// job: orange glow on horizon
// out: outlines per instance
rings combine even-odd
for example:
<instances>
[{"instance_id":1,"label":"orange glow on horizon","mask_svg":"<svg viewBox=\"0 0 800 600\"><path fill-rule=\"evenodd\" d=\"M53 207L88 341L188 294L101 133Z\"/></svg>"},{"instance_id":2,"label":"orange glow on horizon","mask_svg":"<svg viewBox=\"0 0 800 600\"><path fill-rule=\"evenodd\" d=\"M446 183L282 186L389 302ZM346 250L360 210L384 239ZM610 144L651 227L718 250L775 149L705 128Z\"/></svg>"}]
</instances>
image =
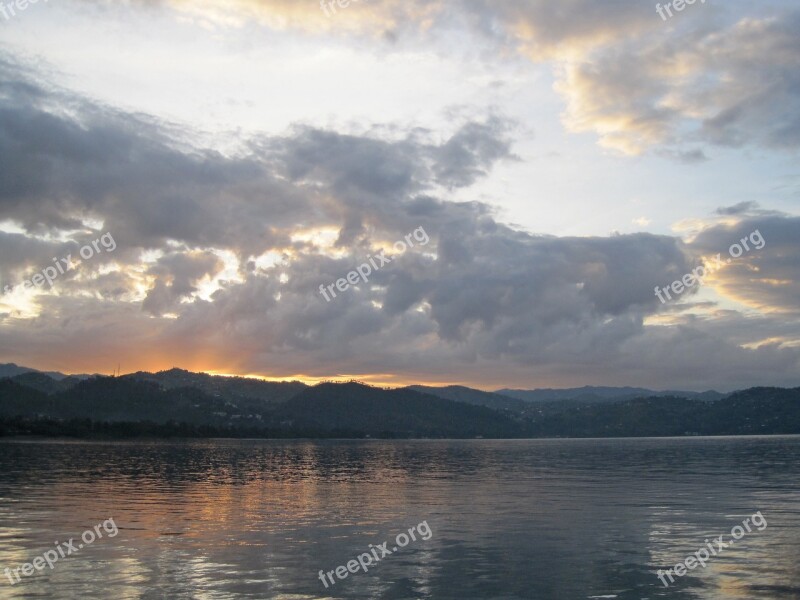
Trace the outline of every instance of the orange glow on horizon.
<instances>
[{"instance_id":1,"label":"orange glow on horizon","mask_svg":"<svg viewBox=\"0 0 800 600\"><path fill-rule=\"evenodd\" d=\"M353 380L377 388L395 389L415 385L434 387L461 386L488 392L503 388L515 389L568 388L591 384L582 380L565 380L546 378L537 378L532 381L530 377L509 372L504 374L495 372L488 377L482 377L480 371L466 373L461 378L457 372L438 375L434 373L340 373L320 375L303 372L265 373L254 372L239 366L246 362L246 355L228 355L221 360L211 351L198 351L191 354L174 347L165 346L149 351L143 355L132 349L103 349L100 353L76 354L67 358L56 354L35 358L23 355L0 357L0 363L7 362L42 371L54 371L69 375L81 374L111 376L119 367L122 376L140 372L155 373L177 369L214 376L247 378L271 382L300 382L311 387L326 382L345 383Z\"/></svg>"},{"instance_id":2,"label":"orange glow on horizon","mask_svg":"<svg viewBox=\"0 0 800 600\"><path fill-rule=\"evenodd\" d=\"M196 373L204 373L212 376L229 377L238 377L269 382L300 382L311 387L326 382L343 383L355 381L372 387L394 389L415 385L422 385L432 387L463 386L478 390L491 392L500 387L519 387L529 389L528 385L510 381L506 384L493 386L467 380L435 379L388 373L362 374L341 374L325 376L319 376L302 373L280 376L255 373L238 373L233 369L210 369L197 366L198 361L190 360L183 364L176 364L170 360L166 361L161 357L154 356L144 361L130 360L128 364L135 363L135 367L123 368L126 362L123 356L121 375L128 375L138 372L156 373L177 368ZM54 362L30 364L22 358L11 361L19 365L44 371L57 371L66 375L91 374L111 376L116 369L116 365L103 370L77 365L67 368Z\"/></svg>"}]
</instances>

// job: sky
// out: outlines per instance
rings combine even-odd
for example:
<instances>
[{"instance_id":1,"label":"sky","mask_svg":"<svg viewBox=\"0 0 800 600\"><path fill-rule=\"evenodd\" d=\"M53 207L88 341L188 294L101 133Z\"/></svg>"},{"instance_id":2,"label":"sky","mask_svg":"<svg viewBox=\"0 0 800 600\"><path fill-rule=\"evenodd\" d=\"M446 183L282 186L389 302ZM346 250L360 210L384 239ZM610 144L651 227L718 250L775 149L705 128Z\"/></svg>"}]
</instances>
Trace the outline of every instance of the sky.
<instances>
[{"instance_id":1,"label":"sky","mask_svg":"<svg viewBox=\"0 0 800 600\"><path fill-rule=\"evenodd\" d=\"M642 0L428 0L424 2L277 0L132 0L125 2L42 0L0 14L0 361L69 373L106 373L179 368L223 374L315 381L355 379L382 386L463 384L482 389L630 385L654 388L727 391L757 385L800 386L800 160L800 5L792 1L699 0L681 10ZM390 260L348 283L347 275L382 253Z\"/></svg>"}]
</instances>

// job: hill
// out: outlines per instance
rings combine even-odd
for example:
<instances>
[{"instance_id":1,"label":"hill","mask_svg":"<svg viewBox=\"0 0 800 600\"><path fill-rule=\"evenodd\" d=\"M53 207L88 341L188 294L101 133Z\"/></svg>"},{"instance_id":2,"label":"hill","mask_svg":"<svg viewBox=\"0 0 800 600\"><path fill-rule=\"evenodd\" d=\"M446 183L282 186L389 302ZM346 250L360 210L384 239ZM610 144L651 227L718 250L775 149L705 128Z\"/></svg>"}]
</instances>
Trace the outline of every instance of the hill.
<instances>
[{"instance_id":1,"label":"hill","mask_svg":"<svg viewBox=\"0 0 800 600\"><path fill-rule=\"evenodd\" d=\"M210 396L194 388L165 389L152 382L129 380L107 377L99 377L80 382L66 390L51 394L23 385L19 381L10 379L0 380L0 417L43 417L57 419L90 419L96 421L123 422L150 421L162 424L170 421L212 425L225 425L235 418L244 418L237 406L223 399Z\"/></svg>"},{"instance_id":2,"label":"hill","mask_svg":"<svg viewBox=\"0 0 800 600\"><path fill-rule=\"evenodd\" d=\"M341 384L322 384L308 389L277 409L275 414L278 419L294 426L327 430L356 430L372 436L413 437L447 437L470 438L479 436L504 438L524 435L524 429L517 422L491 409L436 397L409 389L384 390L354 383Z\"/></svg>"},{"instance_id":3,"label":"hill","mask_svg":"<svg viewBox=\"0 0 800 600\"><path fill-rule=\"evenodd\" d=\"M59 381L64 379L71 378L80 380L89 378L91 375L84 374L74 375L66 375L62 373L52 371L44 372L29 367L19 366L14 363L8 363L4 364L0 364L0 379L10 377L14 377L25 374L36 373L44 375L54 380Z\"/></svg>"},{"instance_id":4,"label":"hill","mask_svg":"<svg viewBox=\"0 0 800 600\"><path fill-rule=\"evenodd\" d=\"M215 397L221 397L245 408L256 410L263 408L264 403L280 403L288 400L307 388L302 382L272 382L256 379L239 377L215 376L204 373L195 373L180 369L175 368L155 373L138 372L118 378L124 380L146 381L157 384L165 389L193 388Z\"/></svg>"},{"instance_id":5,"label":"hill","mask_svg":"<svg viewBox=\"0 0 800 600\"><path fill-rule=\"evenodd\" d=\"M51 376L45 373L36 371L31 371L10 378L21 385L35 389L48 394L52 394L66 390L79 383L82 380L72 377L66 377L59 379L55 379Z\"/></svg>"},{"instance_id":6,"label":"hill","mask_svg":"<svg viewBox=\"0 0 800 600\"><path fill-rule=\"evenodd\" d=\"M753 388L726 395L694 392L636 396L642 388L577 388L570 390L520 390L528 400L457 386L439 388L419 386L388 390L351 382L344 384L326 383L310 387L300 382L275 383L237 377L221 377L175 369L154 373L137 373L120 377L58 378L22 367L4 365L15 375L0 379L0 435L103 435L114 438L127 435L225 437L383 437L418 438L601 437L708 435L800 434L800 388Z\"/></svg>"},{"instance_id":7,"label":"hill","mask_svg":"<svg viewBox=\"0 0 800 600\"><path fill-rule=\"evenodd\" d=\"M574 404L565 408L562 402L545 403L539 414L532 420L529 432L532 437L652 437L695 435L713 436L724 435L753 435L800 434L800 388L787 389L777 388L753 388L733 393L722 401L712 401L672 397L638 398L609 403Z\"/></svg>"},{"instance_id":8,"label":"hill","mask_svg":"<svg viewBox=\"0 0 800 600\"><path fill-rule=\"evenodd\" d=\"M414 385L404 388L414 391L427 394L454 401L491 408L497 410L504 410L522 413L529 409L529 404L525 401L498 394L456 385L444 387L433 387L418 385Z\"/></svg>"},{"instance_id":9,"label":"hill","mask_svg":"<svg viewBox=\"0 0 800 600\"><path fill-rule=\"evenodd\" d=\"M584 402L602 402L649 397L677 397L711 401L724 398L725 394L714 391L699 392L683 391L656 391L644 388L623 387L585 386L578 388L551 389L546 388L529 390L513 389L505 389L497 390L495 394L530 402L546 402L560 400L578 400Z\"/></svg>"},{"instance_id":10,"label":"hill","mask_svg":"<svg viewBox=\"0 0 800 600\"><path fill-rule=\"evenodd\" d=\"M525 430L512 419L491 409L447 400L409 390L385 390L358 384L322 384L308 389L305 385L299 394L282 402L269 402L259 399L212 395L193 387L165 387L156 382L132 377L98 377L77 383L65 390L52 393L24 385L15 379L0 379L0 419L18 424L18 419L48 421L48 431L55 429L54 423L87 420L97 423L123 423L184 424L213 428L213 435L307 436L324 437L335 435L346 437L509 437L523 435Z\"/></svg>"}]
</instances>

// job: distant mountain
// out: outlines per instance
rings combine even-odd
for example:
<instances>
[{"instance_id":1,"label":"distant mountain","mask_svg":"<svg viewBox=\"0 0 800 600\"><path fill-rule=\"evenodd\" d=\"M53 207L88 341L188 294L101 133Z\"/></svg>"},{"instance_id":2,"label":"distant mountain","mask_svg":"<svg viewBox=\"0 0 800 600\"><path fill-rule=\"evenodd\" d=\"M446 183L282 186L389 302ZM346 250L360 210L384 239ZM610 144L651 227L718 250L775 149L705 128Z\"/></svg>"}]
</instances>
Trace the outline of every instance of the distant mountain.
<instances>
[{"instance_id":1,"label":"distant mountain","mask_svg":"<svg viewBox=\"0 0 800 600\"><path fill-rule=\"evenodd\" d=\"M572 390L532 390L522 394L533 401L457 386L438 388L419 386L387 390L356 383L307 386L299 382L277 383L234 377L219 377L176 369L155 373L138 373L121 377L60 378L14 365L3 365L10 377L0 377L0 435L92 436L123 437L135 435L197 437L377 437L416 438L609 437L699 435L800 434L800 389L754 388L729 394L680 392L639 397L642 388L579 388Z\"/></svg>"},{"instance_id":2,"label":"distant mountain","mask_svg":"<svg viewBox=\"0 0 800 600\"><path fill-rule=\"evenodd\" d=\"M19 366L13 363L8 363L6 364L0 364L0 378L17 376L22 374L32 372L36 370L28 368Z\"/></svg>"},{"instance_id":3,"label":"distant mountain","mask_svg":"<svg viewBox=\"0 0 800 600\"><path fill-rule=\"evenodd\" d=\"M609 403L574 404L563 409L563 401L542 403L543 410L532 421L529 432L532 437L648 437L696 435L751 435L800 434L800 388L789 389L777 388L753 388L733 393L722 401L711 401L672 397L639 398Z\"/></svg>"},{"instance_id":4,"label":"distant mountain","mask_svg":"<svg viewBox=\"0 0 800 600\"><path fill-rule=\"evenodd\" d=\"M19 366L13 363L8 363L6 364L0 364L0 378L13 377L28 373L41 373L57 381L58 381L71 377L78 379L85 379L91 377L90 375L68 375L58 372L44 372L28 367Z\"/></svg>"},{"instance_id":5,"label":"distant mountain","mask_svg":"<svg viewBox=\"0 0 800 600\"><path fill-rule=\"evenodd\" d=\"M463 402L469 404L488 407L497 410L507 410L517 412L524 412L529 406L528 402L499 394L477 390L462 386L455 385L444 387L432 387L420 385L415 385L404 388L454 401Z\"/></svg>"},{"instance_id":6,"label":"distant mountain","mask_svg":"<svg viewBox=\"0 0 800 600\"><path fill-rule=\"evenodd\" d=\"M59 379L53 378L50 374L34 371L30 371L10 378L11 380L21 385L32 388L47 394L53 394L67 390L82 380L72 377L66 377Z\"/></svg>"},{"instance_id":7,"label":"distant mountain","mask_svg":"<svg viewBox=\"0 0 800 600\"><path fill-rule=\"evenodd\" d=\"M523 390L517 389L504 389L498 390L494 393L528 402L543 402L559 400L580 400L584 402L603 402L637 398L654 397L677 397L711 401L723 399L726 395L714 391L700 392L678 391L656 391L644 388L628 387L617 387L585 386L580 388Z\"/></svg>"}]
</instances>

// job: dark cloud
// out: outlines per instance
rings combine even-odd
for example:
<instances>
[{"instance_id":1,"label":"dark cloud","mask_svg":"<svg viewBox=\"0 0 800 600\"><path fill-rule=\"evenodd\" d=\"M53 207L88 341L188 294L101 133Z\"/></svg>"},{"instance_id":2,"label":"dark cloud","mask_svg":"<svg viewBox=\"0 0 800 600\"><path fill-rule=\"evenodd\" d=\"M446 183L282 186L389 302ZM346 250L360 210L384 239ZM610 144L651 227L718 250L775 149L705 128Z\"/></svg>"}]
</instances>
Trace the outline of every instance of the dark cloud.
<instances>
[{"instance_id":1,"label":"dark cloud","mask_svg":"<svg viewBox=\"0 0 800 600\"><path fill-rule=\"evenodd\" d=\"M175 308L180 300L188 298L197 291L197 284L205 277L213 278L224 266L223 262L215 255L209 252L191 253L173 252L161 258L148 270L148 274L155 277L155 283L148 293L142 304L143 308L155 316L159 316Z\"/></svg>"},{"instance_id":2,"label":"dark cloud","mask_svg":"<svg viewBox=\"0 0 800 600\"><path fill-rule=\"evenodd\" d=\"M703 150L696 149L694 150L679 150L663 149L658 151L659 155L687 165L694 164L700 164L706 162L710 159Z\"/></svg>"},{"instance_id":3,"label":"dark cloud","mask_svg":"<svg viewBox=\"0 0 800 600\"><path fill-rule=\"evenodd\" d=\"M738 215L750 212L758 207L758 203L751 201L746 201L727 207L721 207L715 212L719 215L725 216Z\"/></svg>"},{"instance_id":4,"label":"dark cloud","mask_svg":"<svg viewBox=\"0 0 800 600\"><path fill-rule=\"evenodd\" d=\"M488 170L499 160L512 158L510 140L504 138L505 132L510 128L510 124L499 118L494 118L485 123L470 123L464 126L441 147L433 149L435 159L434 170L437 181L448 187L463 187L471 185L478 179L486 175Z\"/></svg>"},{"instance_id":5,"label":"dark cloud","mask_svg":"<svg viewBox=\"0 0 800 600\"><path fill-rule=\"evenodd\" d=\"M35 297L36 315L6 313L0 320L0 339L5 359L62 365L77 371L92 371L110 356L138 369L172 366L279 375L389 374L408 379L463 381L488 385L533 385L535 381L729 387L729 382L750 377L749 383L797 383L798 347L764 340L799 333L768 316L770 309L789 310L797 297L796 283L783 287L767 280L796 280L797 220L781 215L746 215L739 209L740 224L707 228L690 245L672 237L643 234L588 238L532 235L498 223L489 204L451 201L437 197L443 189L470 185L511 154L512 125L496 117L463 123L441 144L419 131L389 138L298 127L286 135L253 139L241 155L230 156L180 143L165 125L96 106L61 91L47 91L5 64L0 86L0 180L7 184L0 197L0 219L18 221L30 235L0 235L4 275L48 260L56 245L31 236L32 231L62 235L81 245L101 230L113 232L118 246L52 293ZM722 273L721 289L765 310L758 318L732 312L698 318L662 307L652 290L686 274L706 252L719 252L758 226L768 245ZM330 303L321 297L318 286L336 281L383 248L394 260ZM391 244L422 226L431 240L400 255ZM225 255L239 264L228 280L220 280ZM208 300L198 294L200 284L215 279L217 288ZM648 317L672 317L673 327L647 325ZM333 246L323 241L322 231L336 232ZM268 250L281 258L258 261Z\"/></svg>"}]
</instances>

